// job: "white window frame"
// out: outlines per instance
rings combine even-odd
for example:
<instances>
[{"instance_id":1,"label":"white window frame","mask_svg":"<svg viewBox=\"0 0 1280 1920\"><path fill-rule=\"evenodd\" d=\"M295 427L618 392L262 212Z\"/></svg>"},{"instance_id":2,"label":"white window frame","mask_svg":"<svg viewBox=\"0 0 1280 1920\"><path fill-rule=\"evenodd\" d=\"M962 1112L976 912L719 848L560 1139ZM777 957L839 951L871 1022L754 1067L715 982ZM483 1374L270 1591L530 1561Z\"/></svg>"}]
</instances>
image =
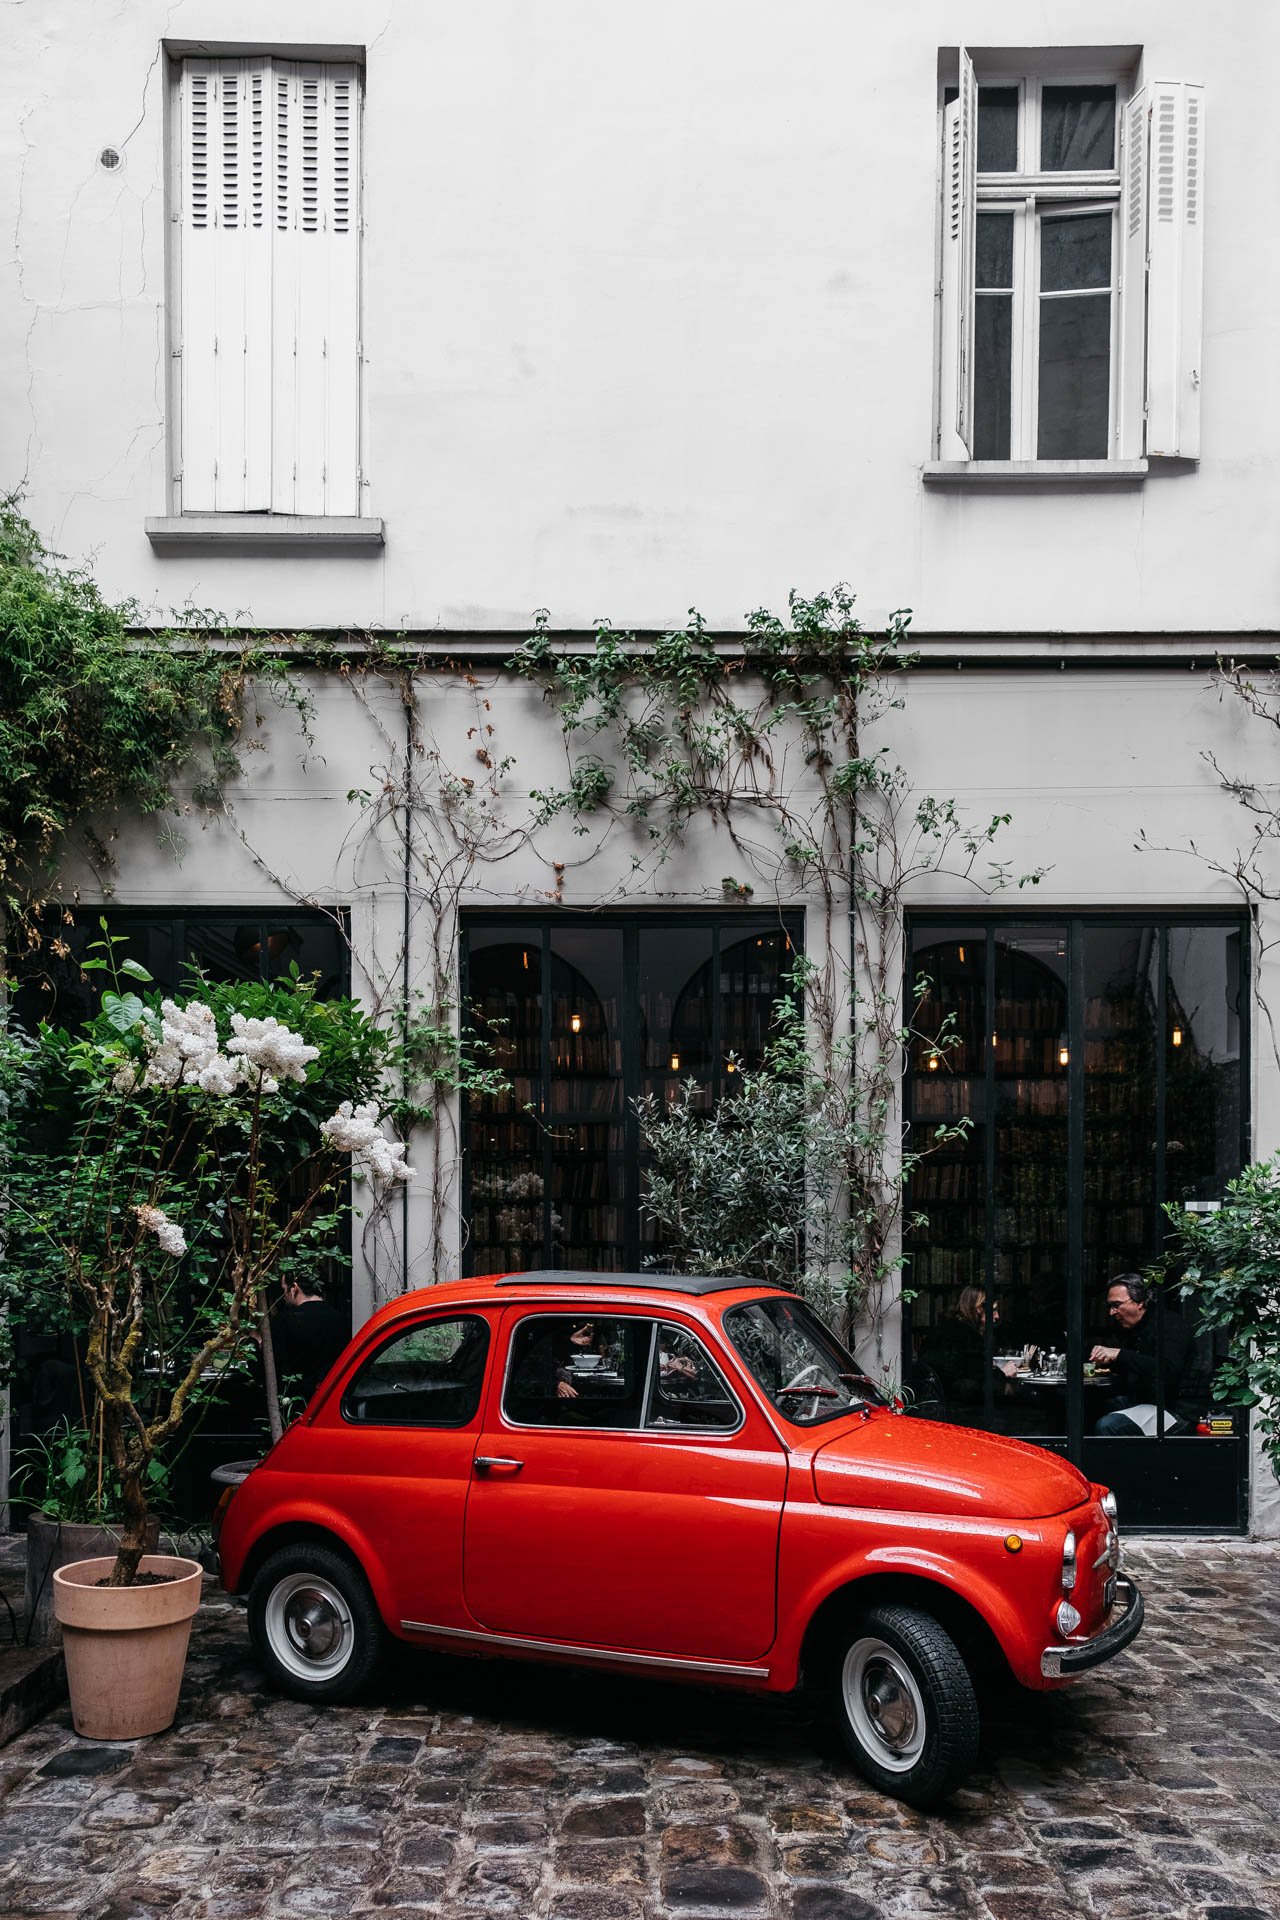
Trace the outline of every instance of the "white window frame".
<instances>
[{"instance_id":1,"label":"white window frame","mask_svg":"<svg viewBox=\"0 0 1280 1920\"><path fill-rule=\"evenodd\" d=\"M370 518L365 448L367 435L364 379L362 123L366 88L362 47L166 42L169 65L168 118L168 472L166 514L146 522L147 535L157 549L233 541L239 546L315 550L330 543L370 552L382 546L383 524ZM352 111L338 139L350 142L353 164L334 176L340 232L351 231L355 270L316 280L315 255L300 263L299 299L314 311L317 299L337 300L341 340L353 334L354 364L348 382L349 401L323 416L324 449L317 453L316 406L307 389L303 412L281 382L298 349L285 353L289 301L280 302L281 272L288 276L294 233L272 231L268 239L282 260L269 270L275 284L256 305L266 329L252 347L270 391L269 468L265 497L260 479L239 501L232 486L211 496L206 475L198 490L189 482L191 365L186 332L189 285L184 257L190 193L187 76L236 67L263 69L268 127L265 181L256 173L252 190L272 200L280 130L275 121L276 78L319 79L325 95L336 80L351 88ZM321 360L329 367L329 324L322 320ZM293 434L292 472L284 456L290 430ZM208 422L199 448L207 466ZM261 449L254 446L255 468L261 475ZM314 465L321 460L318 498ZM247 326L241 352L250 352ZM246 420L264 410L247 407Z\"/></svg>"},{"instance_id":2,"label":"white window frame","mask_svg":"<svg viewBox=\"0 0 1280 1920\"><path fill-rule=\"evenodd\" d=\"M941 220L938 281L938 404L932 460L924 465L925 480L1141 479L1150 457L1198 458L1203 200L1204 88L1189 82L1138 83L1134 64L1072 63L1069 54L1048 63L1011 51L971 58L960 48L958 98L948 104L940 85ZM1112 216L1110 348L1106 458L1041 460L1037 448L1040 301L1040 248L1041 220L1057 203L1074 216L1109 210ZM977 217L1002 209L1014 215L1010 450L1007 458L974 458L973 379ZM1039 165L1044 87L1102 85L1116 87L1116 145L1109 168L1045 173ZM1017 170L977 173L978 87L1018 90Z\"/></svg>"},{"instance_id":3,"label":"white window frame","mask_svg":"<svg viewBox=\"0 0 1280 1920\"><path fill-rule=\"evenodd\" d=\"M995 74L977 79L978 87L999 86L1018 91L1017 148L1020 159L1040 154L1043 86L1116 86L1115 143L1111 168L1052 173L1024 166L1009 172L975 172L976 213L1010 212L1014 221L1010 460L1037 460L1040 299L1070 297L1064 294L1040 295L1040 239L1042 215L1060 208L1072 218L1108 211L1112 216L1109 386L1106 458L1114 456L1117 433L1119 322L1119 210L1121 191L1119 151L1124 112L1130 90L1128 79L1112 70L1092 69L1024 73L1016 79Z\"/></svg>"}]
</instances>

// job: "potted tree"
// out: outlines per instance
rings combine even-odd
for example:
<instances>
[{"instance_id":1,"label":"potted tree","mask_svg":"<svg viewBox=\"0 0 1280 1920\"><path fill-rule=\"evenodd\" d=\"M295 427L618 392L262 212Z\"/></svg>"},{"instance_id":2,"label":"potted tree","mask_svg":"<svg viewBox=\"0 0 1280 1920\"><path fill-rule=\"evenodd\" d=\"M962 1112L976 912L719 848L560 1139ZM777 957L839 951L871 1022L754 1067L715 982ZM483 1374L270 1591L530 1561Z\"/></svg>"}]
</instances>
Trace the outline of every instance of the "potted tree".
<instances>
[{"instance_id":1,"label":"potted tree","mask_svg":"<svg viewBox=\"0 0 1280 1920\"><path fill-rule=\"evenodd\" d=\"M378 1098L388 1051L386 1037L350 1002L322 1001L296 977L284 989L253 983L199 988L178 1000L123 989L125 973L146 985L144 969L125 961L94 1018L77 1037L42 1026L35 1045L34 1101L65 1120L42 1152L10 1156L7 1185L8 1288L20 1295L24 1268L44 1287L55 1274L78 1337L90 1428L99 1422L104 1456L118 1488L121 1526L118 1550L56 1569L53 1584L76 1729L90 1738L130 1738L161 1730L172 1721L203 1572L196 1561L147 1551L153 1493L194 1406L218 1391L223 1373L270 1331L265 1306L268 1283L332 1254L353 1156L381 1183L409 1178L403 1147L382 1133Z\"/></svg>"}]
</instances>

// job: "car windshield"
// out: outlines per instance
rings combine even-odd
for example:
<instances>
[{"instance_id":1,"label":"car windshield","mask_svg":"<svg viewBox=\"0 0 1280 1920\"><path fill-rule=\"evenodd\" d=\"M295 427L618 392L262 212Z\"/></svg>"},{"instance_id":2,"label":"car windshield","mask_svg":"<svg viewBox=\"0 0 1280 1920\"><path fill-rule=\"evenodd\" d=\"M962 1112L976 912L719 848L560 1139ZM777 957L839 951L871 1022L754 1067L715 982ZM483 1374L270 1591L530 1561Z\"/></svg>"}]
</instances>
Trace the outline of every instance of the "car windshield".
<instances>
[{"instance_id":1,"label":"car windshield","mask_svg":"<svg viewBox=\"0 0 1280 1920\"><path fill-rule=\"evenodd\" d=\"M751 1373L777 1410L793 1423L806 1426L824 1423L865 1405L886 1405L885 1397L808 1308L799 1300L776 1298L733 1308L724 1317L724 1329Z\"/></svg>"}]
</instances>

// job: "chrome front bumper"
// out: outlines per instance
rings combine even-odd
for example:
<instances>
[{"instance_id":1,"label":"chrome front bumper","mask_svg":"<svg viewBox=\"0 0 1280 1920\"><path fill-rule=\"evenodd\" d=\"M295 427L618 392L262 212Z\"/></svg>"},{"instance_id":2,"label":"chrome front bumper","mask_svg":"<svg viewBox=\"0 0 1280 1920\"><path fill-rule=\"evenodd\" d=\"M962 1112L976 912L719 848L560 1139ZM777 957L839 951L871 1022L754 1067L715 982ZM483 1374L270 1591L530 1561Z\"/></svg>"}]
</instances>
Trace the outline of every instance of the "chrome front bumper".
<instances>
[{"instance_id":1,"label":"chrome front bumper","mask_svg":"<svg viewBox=\"0 0 1280 1920\"><path fill-rule=\"evenodd\" d=\"M1144 1604L1141 1594L1130 1579L1122 1576L1117 1579L1117 1598L1127 1599L1126 1611L1089 1641L1050 1646L1041 1655L1041 1674L1048 1678L1066 1677L1085 1671L1110 1659L1130 1645L1141 1629L1144 1617Z\"/></svg>"}]
</instances>

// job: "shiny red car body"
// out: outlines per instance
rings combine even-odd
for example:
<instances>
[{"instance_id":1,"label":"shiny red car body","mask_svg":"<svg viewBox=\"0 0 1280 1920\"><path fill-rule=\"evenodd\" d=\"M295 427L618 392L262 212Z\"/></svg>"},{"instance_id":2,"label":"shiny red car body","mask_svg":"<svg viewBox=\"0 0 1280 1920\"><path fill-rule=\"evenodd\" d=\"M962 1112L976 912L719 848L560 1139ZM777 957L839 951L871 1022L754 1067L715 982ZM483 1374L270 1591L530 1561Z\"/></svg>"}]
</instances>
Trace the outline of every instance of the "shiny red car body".
<instances>
[{"instance_id":1,"label":"shiny red car body","mask_svg":"<svg viewBox=\"0 0 1280 1920\"><path fill-rule=\"evenodd\" d=\"M932 1680L903 1620L934 1622L970 1674L995 1656L1025 1688L1050 1689L1129 1644L1142 1620L1141 1596L1122 1578L1113 1504L1074 1467L1040 1447L906 1416L856 1377L855 1363L830 1340L794 1384L763 1385L741 1348L747 1331L781 1325L813 1341L802 1304L775 1289L735 1280L560 1273L500 1276L439 1286L399 1297L362 1327L298 1420L234 1494L220 1527L219 1552L225 1587L256 1596L256 1637L280 1683L306 1698L346 1697L351 1669L335 1665L342 1642L331 1613L354 1607L343 1582L315 1573L308 1552L355 1568L390 1639L455 1652L579 1663L779 1693L844 1657L844 1694L862 1737L849 1739L854 1759L890 1790L924 1804L953 1782L965 1756L931 1769L898 1762L917 1753ZM566 1428L558 1400L540 1401L547 1424L515 1419L514 1355L585 1315L649 1357L649 1410L673 1346L693 1355L739 1418L714 1430L680 1424L593 1425L580 1404ZM477 1349L473 1417L443 1427L405 1418L399 1373L378 1358L425 1346L460 1325ZM557 1395L599 1362L572 1354L543 1385ZM887 1725L899 1735L878 1772L862 1751ZM370 1398L359 1382L382 1381L383 1399Z\"/></svg>"}]
</instances>

